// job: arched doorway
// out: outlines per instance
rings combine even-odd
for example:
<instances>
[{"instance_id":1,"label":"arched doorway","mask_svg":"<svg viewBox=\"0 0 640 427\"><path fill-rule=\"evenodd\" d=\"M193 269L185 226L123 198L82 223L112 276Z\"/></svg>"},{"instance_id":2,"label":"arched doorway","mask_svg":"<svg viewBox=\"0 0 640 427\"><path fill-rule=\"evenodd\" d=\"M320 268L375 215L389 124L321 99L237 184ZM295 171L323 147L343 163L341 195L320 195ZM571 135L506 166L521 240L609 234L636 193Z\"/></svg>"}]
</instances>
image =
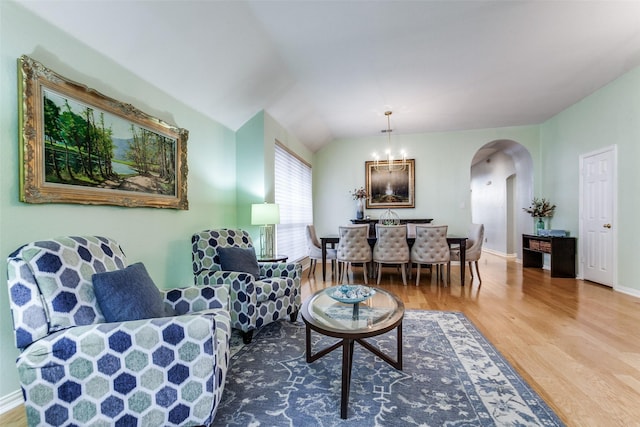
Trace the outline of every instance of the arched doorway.
<instances>
[{"instance_id":1,"label":"arched doorway","mask_svg":"<svg viewBox=\"0 0 640 427\"><path fill-rule=\"evenodd\" d=\"M533 162L528 149L514 140L495 140L486 144L477 151L472 160L470 175L472 222L485 224L485 241L482 248L500 255L521 257L521 234L532 232L533 222L522 208L529 206L533 193Z\"/></svg>"}]
</instances>

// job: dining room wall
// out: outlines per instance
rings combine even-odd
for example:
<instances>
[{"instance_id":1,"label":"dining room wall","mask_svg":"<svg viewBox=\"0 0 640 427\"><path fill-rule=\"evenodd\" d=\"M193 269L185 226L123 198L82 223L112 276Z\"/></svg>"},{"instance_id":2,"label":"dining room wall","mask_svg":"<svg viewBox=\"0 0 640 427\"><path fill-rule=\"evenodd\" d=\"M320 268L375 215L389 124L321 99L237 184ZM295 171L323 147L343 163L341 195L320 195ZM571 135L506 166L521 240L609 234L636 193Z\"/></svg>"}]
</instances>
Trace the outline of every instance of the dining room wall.
<instances>
[{"instance_id":1,"label":"dining room wall","mask_svg":"<svg viewBox=\"0 0 640 427\"><path fill-rule=\"evenodd\" d=\"M538 169L539 137L537 125L505 128L416 134L400 134L395 136L392 145L407 150L407 158L415 159L415 208L393 209L402 218L432 218L434 224L448 224L450 234L464 235L472 219L471 212L470 172L473 157L480 148L491 141L506 139L519 143L531 153L534 170ZM387 143L387 138L380 136L375 137L340 139L334 141L316 153L313 165L314 197L314 222L319 234L336 234L340 225L346 224L355 217L355 204L350 194L355 188L365 185L365 161L372 160L371 153L376 150L380 153ZM377 219L384 210L367 208L364 214Z\"/></svg>"}]
</instances>

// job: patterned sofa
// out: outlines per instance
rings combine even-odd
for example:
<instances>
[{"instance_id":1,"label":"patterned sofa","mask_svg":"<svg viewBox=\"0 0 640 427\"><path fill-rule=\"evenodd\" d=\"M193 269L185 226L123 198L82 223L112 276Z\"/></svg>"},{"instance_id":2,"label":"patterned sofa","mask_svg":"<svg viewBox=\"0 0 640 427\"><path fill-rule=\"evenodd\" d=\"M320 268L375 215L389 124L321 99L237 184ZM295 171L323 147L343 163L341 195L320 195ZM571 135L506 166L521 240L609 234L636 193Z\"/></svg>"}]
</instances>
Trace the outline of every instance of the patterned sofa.
<instances>
[{"instance_id":1,"label":"patterned sofa","mask_svg":"<svg viewBox=\"0 0 640 427\"><path fill-rule=\"evenodd\" d=\"M128 263L120 246L109 238L93 236L67 237L30 243L21 247L8 257L8 288L17 346L21 351L17 363L29 425L120 425L125 426L210 425L222 395L229 359L230 317L228 310L228 293L225 288L203 287L178 288L160 291L158 303L174 311L175 316L107 323L94 292L92 278L94 274L124 270Z\"/></svg>"},{"instance_id":2,"label":"patterned sofa","mask_svg":"<svg viewBox=\"0 0 640 427\"><path fill-rule=\"evenodd\" d=\"M265 325L289 316L292 322L296 320L301 304L300 282L302 273L300 264L276 262L261 263L257 266L259 278L245 272L233 271L225 271L222 267L220 257L220 248L253 248L251 237L246 231L239 229L216 229L200 231L192 236L192 255L194 278L196 286L223 286L229 289L231 325L242 332L244 342L249 343L252 339L253 331Z\"/></svg>"}]
</instances>

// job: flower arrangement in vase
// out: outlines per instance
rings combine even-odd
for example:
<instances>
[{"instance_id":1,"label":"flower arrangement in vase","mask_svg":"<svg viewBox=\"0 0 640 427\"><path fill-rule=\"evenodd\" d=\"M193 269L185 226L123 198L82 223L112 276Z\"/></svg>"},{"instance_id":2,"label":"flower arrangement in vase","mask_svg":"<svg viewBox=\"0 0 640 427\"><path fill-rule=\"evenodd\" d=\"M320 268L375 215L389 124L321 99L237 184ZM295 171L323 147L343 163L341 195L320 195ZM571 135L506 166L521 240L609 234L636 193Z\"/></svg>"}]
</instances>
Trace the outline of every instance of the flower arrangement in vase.
<instances>
[{"instance_id":1,"label":"flower arrangement in vase","mask_svg":"<svg viewBox=\"0 0 640 427\"><path fill-rule=\"evenodd\" d=\"M364 218L364 211L363 200L369 196L363 186L359 188L354 189L351 193L353 199L356 200L356 219L360 220Z\"/></svg>"},{"instance_id":2,"label":"flower arrangement in vase","mask_svg":"<svg viewBox=\"0 0 640 427\"><path fill-rule=\"evenodd\" d=\"M553 216L556 205L551 203L547 199L543 198L534 198L528 208L523 208L523 210L531 215L536 220L535 224L536 234L540 234L540 230L542 230L545 228L545 224L542 218L549 218Z\"/></svg>"}]
</instances>

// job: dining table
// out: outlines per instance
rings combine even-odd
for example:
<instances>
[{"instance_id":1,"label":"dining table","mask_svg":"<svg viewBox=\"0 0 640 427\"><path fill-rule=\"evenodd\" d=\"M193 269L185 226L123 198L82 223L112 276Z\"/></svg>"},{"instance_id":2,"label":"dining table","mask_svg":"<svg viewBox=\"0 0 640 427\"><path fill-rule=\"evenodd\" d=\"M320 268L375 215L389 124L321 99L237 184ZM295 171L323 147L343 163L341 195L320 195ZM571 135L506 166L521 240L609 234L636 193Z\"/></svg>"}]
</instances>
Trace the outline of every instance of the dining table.
<instances>
[{"instance_id":1,"label":"dining table","mask_svg":"<svg viewBox=\"0 0 640 427\"><path fill-rule=\"evenodd\" d=\"M447 242L450 248L455 245L459 245L460 251L460 281L462 287L465 283L466 247L466 242L468 237L461 236L447 235ZM339 241L339 236L337 235L328 235L320 237L322 253L322 275L323 281L326 281L326 257L328 248L335 248L335 246ZM368 244L373 248L377 239L375 236L368 236ZM407 242L410 248L412 247L416 237L407 237Z\"/></svg>"}]
</instances>

